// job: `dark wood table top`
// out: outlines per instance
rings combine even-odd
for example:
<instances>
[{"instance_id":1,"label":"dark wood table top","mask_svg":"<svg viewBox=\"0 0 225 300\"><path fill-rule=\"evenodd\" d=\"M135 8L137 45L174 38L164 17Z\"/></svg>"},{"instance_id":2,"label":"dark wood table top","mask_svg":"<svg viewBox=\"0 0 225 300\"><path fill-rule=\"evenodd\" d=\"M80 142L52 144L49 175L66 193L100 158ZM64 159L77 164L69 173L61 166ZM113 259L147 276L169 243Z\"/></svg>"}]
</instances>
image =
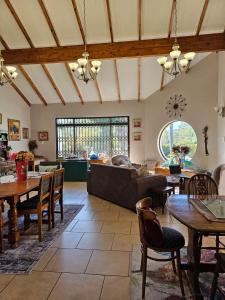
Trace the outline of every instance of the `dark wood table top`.
<instances>
[{"instance_id":1,"label":"dark wood table top","mask_svg":"<svg viewBox=\"0 0 225 300\"><path fill-rule=\"evenodd\" d=\"M178 220L187 227L200 232L213 233L225 233L225 222L213 222L206 219L203 215L198 212L196 208L192 206L192 205L188 200L188 196L186 195L172 195L168 198L167 203L167 208L171 215Z\"/></svg>"},{"instance_id":2,"label":"dark wood table top","mask_svg":"<svg viewBox=\"0 0 225 300\"><path fill-rule=\"evenodd\" d=\"M40 178L33 178L29 179L25 180L27 181L20 182L16 182L4 183L0 184L0 199L2 198L13 197L16 195L23 195L39 186Z\"/></svg>"}]
</instances>

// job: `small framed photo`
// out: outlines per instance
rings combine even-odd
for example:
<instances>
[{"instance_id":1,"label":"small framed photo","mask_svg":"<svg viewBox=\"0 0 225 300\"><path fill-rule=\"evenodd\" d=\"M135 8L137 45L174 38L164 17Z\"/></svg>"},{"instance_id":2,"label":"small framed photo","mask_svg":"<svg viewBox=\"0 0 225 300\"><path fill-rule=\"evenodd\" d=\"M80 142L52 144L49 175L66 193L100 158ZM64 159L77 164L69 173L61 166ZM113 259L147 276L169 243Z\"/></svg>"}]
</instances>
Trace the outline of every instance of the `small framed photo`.
<instances>
[{"instance_id":1,"label":"small framed photo","mask_svg":"<svg viewBox=\"0 0 225 300\"><path fill-rule=\"evenodd\" d=\"M136 118L134 119L133 120L133 128L141 128L142 126L142 119L140 118Z\"/></svg>"},{"instance_id":2,"label":"small framed photo","mask_svg":"<svg viewBox=\"0 0 225 300\"><path fill-rule=\"evenodd\" d=\"M142 132L134 132L133 135L133 140L136 141L141 141L142 139Z\"/></svg>"},{"instance_id":3,"label":"small framed photo","mask_svg":"<svg viewBox=\"0 0 225 300\"><path fill-rule=\"evenodd\" d=\"M22 135L23 139L29 139L29 129L27 128L22 128Z\"/></svg>"},{"instance_id":4,"label":"small framed photo","mask_svg":"<svg viewBox=\"0 0 225 300\"><path fill-rule=\"evenodd\" d=\"M2 124L2 113L0 113L0 124Z\"/></svg>"},{"instance_id":5,"label":"small framed photo","mask_svg":"<svg viewBox=\"0 0 225 300\"><path fill-rule=\"evenodd\" d=\"M48 131L39 131L38 134L38 140L41 141L48 141Z\"/></svg>"},{"instance_id":6,"label":"small framed photo","mask_svg":"<svg viewBox=\"0 0 225 300\"><path fill-rule=\"evenodd\" d=\"M8 120L8 130L9 140L12 141L20 141L20 122L19 120L9 119Z\"/></svg>"}]
</instances>

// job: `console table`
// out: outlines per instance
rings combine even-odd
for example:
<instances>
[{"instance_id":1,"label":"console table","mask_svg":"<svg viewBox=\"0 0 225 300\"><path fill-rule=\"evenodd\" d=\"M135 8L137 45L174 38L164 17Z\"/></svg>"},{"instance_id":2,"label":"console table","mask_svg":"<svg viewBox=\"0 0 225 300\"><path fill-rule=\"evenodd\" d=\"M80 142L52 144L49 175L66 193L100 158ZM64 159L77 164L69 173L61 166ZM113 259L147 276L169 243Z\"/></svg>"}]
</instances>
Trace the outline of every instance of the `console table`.
<instances>
[{"instance_id":1,"label":"console table","mask_svg":"<svg viewBox=\"0 0 225 300\"><path fill-rule=\"evenodd\" d=\"M65 170L64 179L66 181L87 181L88 162L87 160L69 160L69 159L61 162L62 166Z\"/></svg>"}]
</instances>

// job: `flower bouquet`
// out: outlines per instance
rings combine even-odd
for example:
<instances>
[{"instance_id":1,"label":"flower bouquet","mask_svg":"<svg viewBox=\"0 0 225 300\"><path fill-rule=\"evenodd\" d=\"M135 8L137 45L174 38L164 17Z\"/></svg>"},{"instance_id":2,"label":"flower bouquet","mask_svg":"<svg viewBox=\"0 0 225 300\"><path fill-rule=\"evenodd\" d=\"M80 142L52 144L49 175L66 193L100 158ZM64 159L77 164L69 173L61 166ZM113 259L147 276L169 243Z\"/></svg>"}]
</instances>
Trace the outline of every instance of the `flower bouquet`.
<instances>
[{"instance_id":1,"label":"flower bouquet","mask_svg":"<svg viewBox=\"0 0 225 300\"><path fill-rule=\"evenodd\" d=\"M21 151L17 153L15 161L16 161L17 179L19 181L25 181L27 179L28 165L28 161L32 161L34 159L34 155L30 152L25 151Z\"/></svg>"}]
</instances>

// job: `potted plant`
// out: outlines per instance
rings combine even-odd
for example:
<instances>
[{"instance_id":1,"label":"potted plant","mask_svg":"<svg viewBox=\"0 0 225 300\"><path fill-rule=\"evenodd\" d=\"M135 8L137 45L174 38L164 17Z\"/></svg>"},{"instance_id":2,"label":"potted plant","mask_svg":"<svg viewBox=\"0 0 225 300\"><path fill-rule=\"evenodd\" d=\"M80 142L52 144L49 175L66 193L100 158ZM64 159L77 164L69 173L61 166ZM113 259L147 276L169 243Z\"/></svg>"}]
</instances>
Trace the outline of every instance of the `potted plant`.
<instances>
[{"instance_id":1,"label":"potted plant","mask_svg":"<svg viewBox=\"0 0 225 300\"><path fill-rule=\"evenodd\" d=\"M35 154L35 150L39 148L38 147L36 140L30 140L28 143L28 148L31 153Z\"/></svg>"}]
</instances>

